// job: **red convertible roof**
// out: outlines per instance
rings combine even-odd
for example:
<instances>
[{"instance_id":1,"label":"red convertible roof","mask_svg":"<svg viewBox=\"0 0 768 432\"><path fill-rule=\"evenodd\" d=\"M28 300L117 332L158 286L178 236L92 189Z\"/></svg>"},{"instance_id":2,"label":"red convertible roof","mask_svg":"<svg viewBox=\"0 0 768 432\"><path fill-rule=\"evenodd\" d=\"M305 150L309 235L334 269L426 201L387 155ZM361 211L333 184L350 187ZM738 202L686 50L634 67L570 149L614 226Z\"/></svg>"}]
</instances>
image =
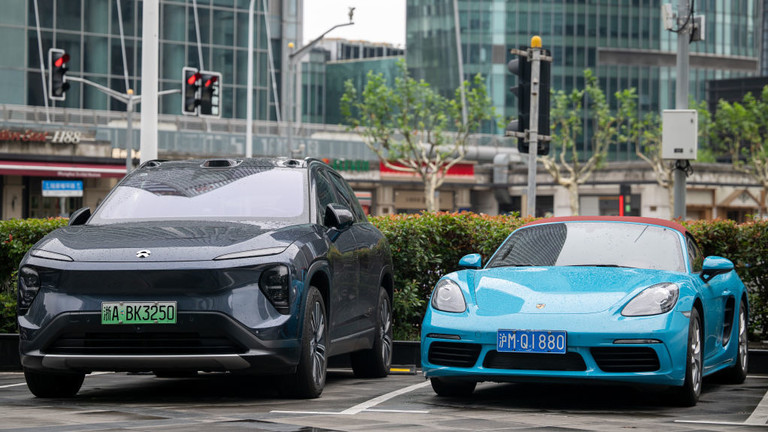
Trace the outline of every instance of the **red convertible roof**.
<instances>
[{"instance_id":1,"label":"red convertible roof","mask_svg":"<svg viewBox=\"0 0 768 432\"><path fill-rule=\"evenodd\" d=\"M633 223L650 224L662 226L679 231L684 235L688 232L686 228L677 222L656 218L643 217L621 216L571 216L569 217L556 217L541 219L525 224L525 226L547 223L570 222L574 221L617 222L626 222Z\"/></svg>"}]
</instances>

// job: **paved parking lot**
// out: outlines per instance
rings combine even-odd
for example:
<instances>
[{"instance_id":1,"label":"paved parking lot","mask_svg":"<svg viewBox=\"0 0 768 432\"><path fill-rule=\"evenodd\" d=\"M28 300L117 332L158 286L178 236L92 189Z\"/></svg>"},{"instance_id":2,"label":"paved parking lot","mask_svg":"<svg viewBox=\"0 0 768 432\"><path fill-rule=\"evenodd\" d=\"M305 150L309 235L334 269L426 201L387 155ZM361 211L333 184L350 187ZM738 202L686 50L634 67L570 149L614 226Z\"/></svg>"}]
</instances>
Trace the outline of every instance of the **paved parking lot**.
<instances>
[{"instance_id":1,"label":"paved parking lot","mask_svg":"<svg viewBox=\"0 0 768 432\"><path fill-rule=\"evenodd\" d=\"M410 374L395 375L379 380L356 379L348 369L331 370L325 391L319 400L294 400L281 395L280 382L272 378L248 378L211 374L193 378L159 378L144 374L108 373L88 376L79 395L73 399L38 399L29 394L21 373L0 373L0 430L7 431L306 431L343 430L347 431L486 430L568 430L613 431L617 430L714 431L768 428L768 401L762 402L768 388L768 376L752 375L741 386L723 385L709 379L699 404L692 408L669 407L663 392L610 386L511 384L481 384L470 399L437 398L423 376Z\"/></svg>"}]
</instances>

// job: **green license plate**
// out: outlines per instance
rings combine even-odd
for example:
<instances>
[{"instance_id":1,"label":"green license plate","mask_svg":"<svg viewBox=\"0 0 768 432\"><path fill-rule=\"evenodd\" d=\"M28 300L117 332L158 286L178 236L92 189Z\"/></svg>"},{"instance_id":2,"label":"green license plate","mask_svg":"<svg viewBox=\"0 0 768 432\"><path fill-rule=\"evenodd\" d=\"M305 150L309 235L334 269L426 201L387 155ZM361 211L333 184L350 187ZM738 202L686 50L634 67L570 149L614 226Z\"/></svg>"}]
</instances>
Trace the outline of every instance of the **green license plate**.
<instances>
[{"instance_id":1,"label":"green license plate","mask_svg":"<svg viewBox=\"0 0 768 432\"><path fill-rule=\"evenodd\" d=\"M106 325L117 324L175 324L177 317L177 305L175 301L169 301L165 302L103 302L101 310L101 323Z\"/></svg>"}]
</instances>

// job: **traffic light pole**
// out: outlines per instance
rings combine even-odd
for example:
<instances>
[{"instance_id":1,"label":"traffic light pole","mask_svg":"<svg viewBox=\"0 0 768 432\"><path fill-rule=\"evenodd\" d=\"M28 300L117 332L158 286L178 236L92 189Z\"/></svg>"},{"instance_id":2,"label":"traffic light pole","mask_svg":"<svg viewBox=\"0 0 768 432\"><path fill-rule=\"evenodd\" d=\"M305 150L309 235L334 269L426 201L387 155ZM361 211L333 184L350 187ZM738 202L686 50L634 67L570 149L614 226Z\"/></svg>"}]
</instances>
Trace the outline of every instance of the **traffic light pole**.
<instances>
[{"instance_id":1,"label":"traffic light pole","mask_svg":"<svg viewBox=\"0 0 768 432\"><path fill-rule=\"evenodd\" d=\"M540 71L541 57L542 49L540 47L532 47L529 51L531 66L531 75L530 104L528 132L528 177L527 200L527 211L530 216L536 216L536 182L538 139L539 107L539 93Z\"/></svg>"}]
</instances>

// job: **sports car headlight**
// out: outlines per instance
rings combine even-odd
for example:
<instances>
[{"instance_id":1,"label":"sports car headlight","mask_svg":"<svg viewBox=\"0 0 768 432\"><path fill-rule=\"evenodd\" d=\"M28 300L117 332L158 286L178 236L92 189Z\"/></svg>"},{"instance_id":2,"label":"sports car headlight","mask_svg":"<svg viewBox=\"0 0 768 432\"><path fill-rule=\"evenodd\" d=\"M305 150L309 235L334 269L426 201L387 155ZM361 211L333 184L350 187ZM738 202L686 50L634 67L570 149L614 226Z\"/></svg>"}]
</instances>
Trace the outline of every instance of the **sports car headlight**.
<instances>
[{"instance_id":1,"label":"sports car headlight","mask_svg":"<svg viewBox=\"0 0 768 432\"><path fill-rule=\"evenodd\" d=\"M626 305L622 311L622 316L647 316L665 313L671 310L675 305L679 295L679 285L672 283L660 283L645 289L636 296Z\"/></svg>"},{"instance_id":2,"label":"sports car headlight","mask_svg":"<svg viewBox=\"0 0 768 432\"><path fill-rule=\"evenodd\" d=\"M433 294L431 302L432 307L440 311L460 313L466 311L466 304L460 288L456 283L448 279L443 279L438 282Z\"/></svg>"}]
</instances>

